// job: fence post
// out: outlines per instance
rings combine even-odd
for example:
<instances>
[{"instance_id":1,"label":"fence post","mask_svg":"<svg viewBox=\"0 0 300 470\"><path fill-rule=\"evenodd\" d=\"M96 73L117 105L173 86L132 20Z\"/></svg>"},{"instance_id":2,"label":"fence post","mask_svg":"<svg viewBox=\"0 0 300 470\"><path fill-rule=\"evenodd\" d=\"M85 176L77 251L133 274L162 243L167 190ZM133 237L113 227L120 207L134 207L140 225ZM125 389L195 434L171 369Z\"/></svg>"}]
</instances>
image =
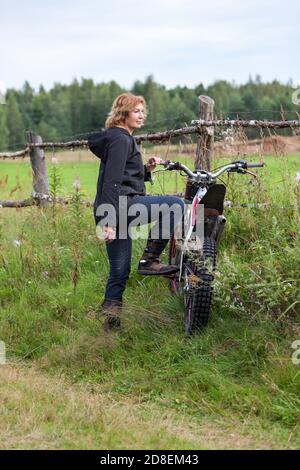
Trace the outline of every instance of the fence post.
<instances>
[{"instance_id":1,"label":"fence post","mask_svg":"<svg viewBox=\"0 0 300 470\"><path fill-rule=\"evenodd\" d=\"M33 196L37 198L39 202L39 206L44 207L48 204L49 189L44 150L40 148L36 148L32 147L30 150L30 160L33 172L33 188L34 192ZM28 144L33 143L42 143L42 137L30 131L27 134L27 138Z\"/></svg>"},{"instance_id":2,"label":"fence post","mask_svg":"<svg viewBox=\"0 0 300 470\"><path fill-rule=\"evenodd\" d=\"M201 169L209 171L211 170L211 164L213 156L214 127L203 127L202 131L199 135L197 143L196 157L195 162L195 169ZM200 95L199 98L199 119L212 120L214 119L214 100L208 96Z\"/></svg>"}]
</instances>

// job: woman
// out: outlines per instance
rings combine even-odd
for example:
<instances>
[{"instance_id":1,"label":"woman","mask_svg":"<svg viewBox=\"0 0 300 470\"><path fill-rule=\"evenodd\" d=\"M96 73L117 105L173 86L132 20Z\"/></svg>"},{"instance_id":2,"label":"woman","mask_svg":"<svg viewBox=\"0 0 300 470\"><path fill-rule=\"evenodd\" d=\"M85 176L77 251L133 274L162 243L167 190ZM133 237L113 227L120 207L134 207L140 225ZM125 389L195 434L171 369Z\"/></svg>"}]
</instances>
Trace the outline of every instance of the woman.
<instances>
[{"instance_id":1,"label":"woman","mask_svg":"<svg viewBox=\"0 0 300 470\"><path fill-rule=\"evenodd\" d=\"M144 98L130 93L123 93L115 99L105 124L106 130L90 136L88 141L90 150L101 159L97 188L97 192L94 204L94 215L96 224L102 228L110 265L110 272L105 291L105 296L102 307L107 316L105 323L106 330L120 326L119 314L122 308L122 298L131 269L132 241L131 235L126 231L126 237L120 235L120 220L124 207L127 216L128 212L127 206L131 207L136 204L141 204L146 211L147 218L144 222L149 223L155 220L157 230L158 236L154 239L149 236L143 255L138 266L138 273L145 275L162 275L175 273L178 268L162 264L159 257L171 237L175 227L181 219L184 205L180 198L173 196L147 196L145 189L145 181L151 180L151 172L161 160L157 157L151 157L144 166L140 151L132 134L143 125L147 112ZM164 204L164 210L154 219L152 210L155 204ZM163 224L167 217L170 224L170 235L166 237L163 231ZM171 212L165 210L176 204L180 211ZM134 221L130 217L126 220L134 225Z\"/></svg>"}]
</instances>

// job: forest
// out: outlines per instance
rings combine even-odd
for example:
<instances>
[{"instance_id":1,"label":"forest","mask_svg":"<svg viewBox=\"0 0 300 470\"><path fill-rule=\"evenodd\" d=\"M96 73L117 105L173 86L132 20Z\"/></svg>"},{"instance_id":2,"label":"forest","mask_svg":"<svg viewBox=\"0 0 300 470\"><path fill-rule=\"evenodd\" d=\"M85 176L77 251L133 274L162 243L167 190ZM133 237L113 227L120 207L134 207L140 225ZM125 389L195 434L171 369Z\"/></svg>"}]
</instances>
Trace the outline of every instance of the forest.
<instances>
[{"instance_id":1,"label":"forest","mask_svg":"<svg viewBox=\"0 0 300 470\"><path fill-rule=\"evenodd\" d=\"M86 134L102 128L113 101L120 93L127 91L143 96L146 100L149 114L143 130L147 132L170 129L183 126L198 116L198 96L204 94L212 97L215 101L215 118L268 119L297 119L297 107L292 101L293 90L291 81L284 85L275 79L270 83L263 83L259 75L254 78L250 77L247 83L239 85L221 79L206 87L201 83L193 88L178 86L170 90L155 81L151 74L144 82L136 80L130 90L123 89L115 80L105 83L96 83L91 79L82 78L79 82L76 78L70 85L57 83L48 91L41 85L37 91L26 80L21 90L7 89L4 99L5 105L0 106L0 151L11 149L13 151L23 147L26 139L26 131L31 130L41 135L44 140L67 140L71 138L84 138Z\"/></svg>"}]
</instances>

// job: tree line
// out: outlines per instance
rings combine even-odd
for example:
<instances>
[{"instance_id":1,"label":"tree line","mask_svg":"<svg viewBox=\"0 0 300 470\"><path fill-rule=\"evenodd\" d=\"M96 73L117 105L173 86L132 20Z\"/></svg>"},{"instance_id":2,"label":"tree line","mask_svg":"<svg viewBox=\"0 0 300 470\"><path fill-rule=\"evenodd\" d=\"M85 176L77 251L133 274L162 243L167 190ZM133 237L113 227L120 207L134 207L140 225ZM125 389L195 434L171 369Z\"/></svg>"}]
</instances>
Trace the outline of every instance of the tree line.
<instances>
[{"instance_id":1,"label":"tree line","mask_svg":"<svg viewBox=\"0 0 300 470\"><path fill-rule=\"evenodd\" d=\"M26 80L21 90L8 89L5 96L5 104L0 106L0 150L23 148L25 141L25 130L31 130L41 135L44 140L67 140L75 138L85 138L88 132L96 131L103 127L112 103L116 96L125 91L130 91L135 94L145 96L149 113L143 132L164 130L181 127L198 117L198 96L203 93L215 99L215 114L216 118L271 119L281 119L280 109L283 108L287 119L295 119L297 108L292 102L293 89L291 83L283 84L275 80L269 83L262 83L259 76L249 79L246 84L238 85L220 80L206 87L201 83L193 88L180 86L170 89L156 82L152 76L148 76L144 82L136 81L130 90L123 89L115 80L107 83L96 83L91 79L74 80L71 84L67 85L57 83L48 91L41 85L36 92Z\"/></svg>"}]
</instances>

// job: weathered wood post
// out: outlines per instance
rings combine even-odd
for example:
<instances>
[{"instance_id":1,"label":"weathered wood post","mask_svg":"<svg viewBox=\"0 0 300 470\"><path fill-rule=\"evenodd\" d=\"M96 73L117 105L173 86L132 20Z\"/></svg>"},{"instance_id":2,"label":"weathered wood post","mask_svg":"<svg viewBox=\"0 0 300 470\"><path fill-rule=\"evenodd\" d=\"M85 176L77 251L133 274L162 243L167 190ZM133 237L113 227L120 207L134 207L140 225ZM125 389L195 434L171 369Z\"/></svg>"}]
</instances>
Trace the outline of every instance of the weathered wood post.
<instances>
[{"instance_id":1,"label":"weathered wood post","mask_svg":"<svg viewBox=\"0 0 300 470\"><path fill-rule=\"evenodd\" d=\"M203 127L201 132L198 137L196 154L195 165L195 169L203 169L209 171L211 170L211 165L213 154L214 127ZM209 97L204 95L199 95L199 119L210 120L214 120L214 105L215 103L213 99Z\"/></svg>"},{"instance_id":2,"label":"weathered wood post","mask_svg":"<svg viewBox=\"0 0 300 470\"><path fill-rule=\"evenodd\" d=\"M30 147L30 160L33 172L33 197L38 199L38 206L45 207L48 203L49 189L44 150L40 148ZM27 140L29 145L33 143L42 143L42 137L30 131L27 134Z\"/></svg>"}]
</instances>

